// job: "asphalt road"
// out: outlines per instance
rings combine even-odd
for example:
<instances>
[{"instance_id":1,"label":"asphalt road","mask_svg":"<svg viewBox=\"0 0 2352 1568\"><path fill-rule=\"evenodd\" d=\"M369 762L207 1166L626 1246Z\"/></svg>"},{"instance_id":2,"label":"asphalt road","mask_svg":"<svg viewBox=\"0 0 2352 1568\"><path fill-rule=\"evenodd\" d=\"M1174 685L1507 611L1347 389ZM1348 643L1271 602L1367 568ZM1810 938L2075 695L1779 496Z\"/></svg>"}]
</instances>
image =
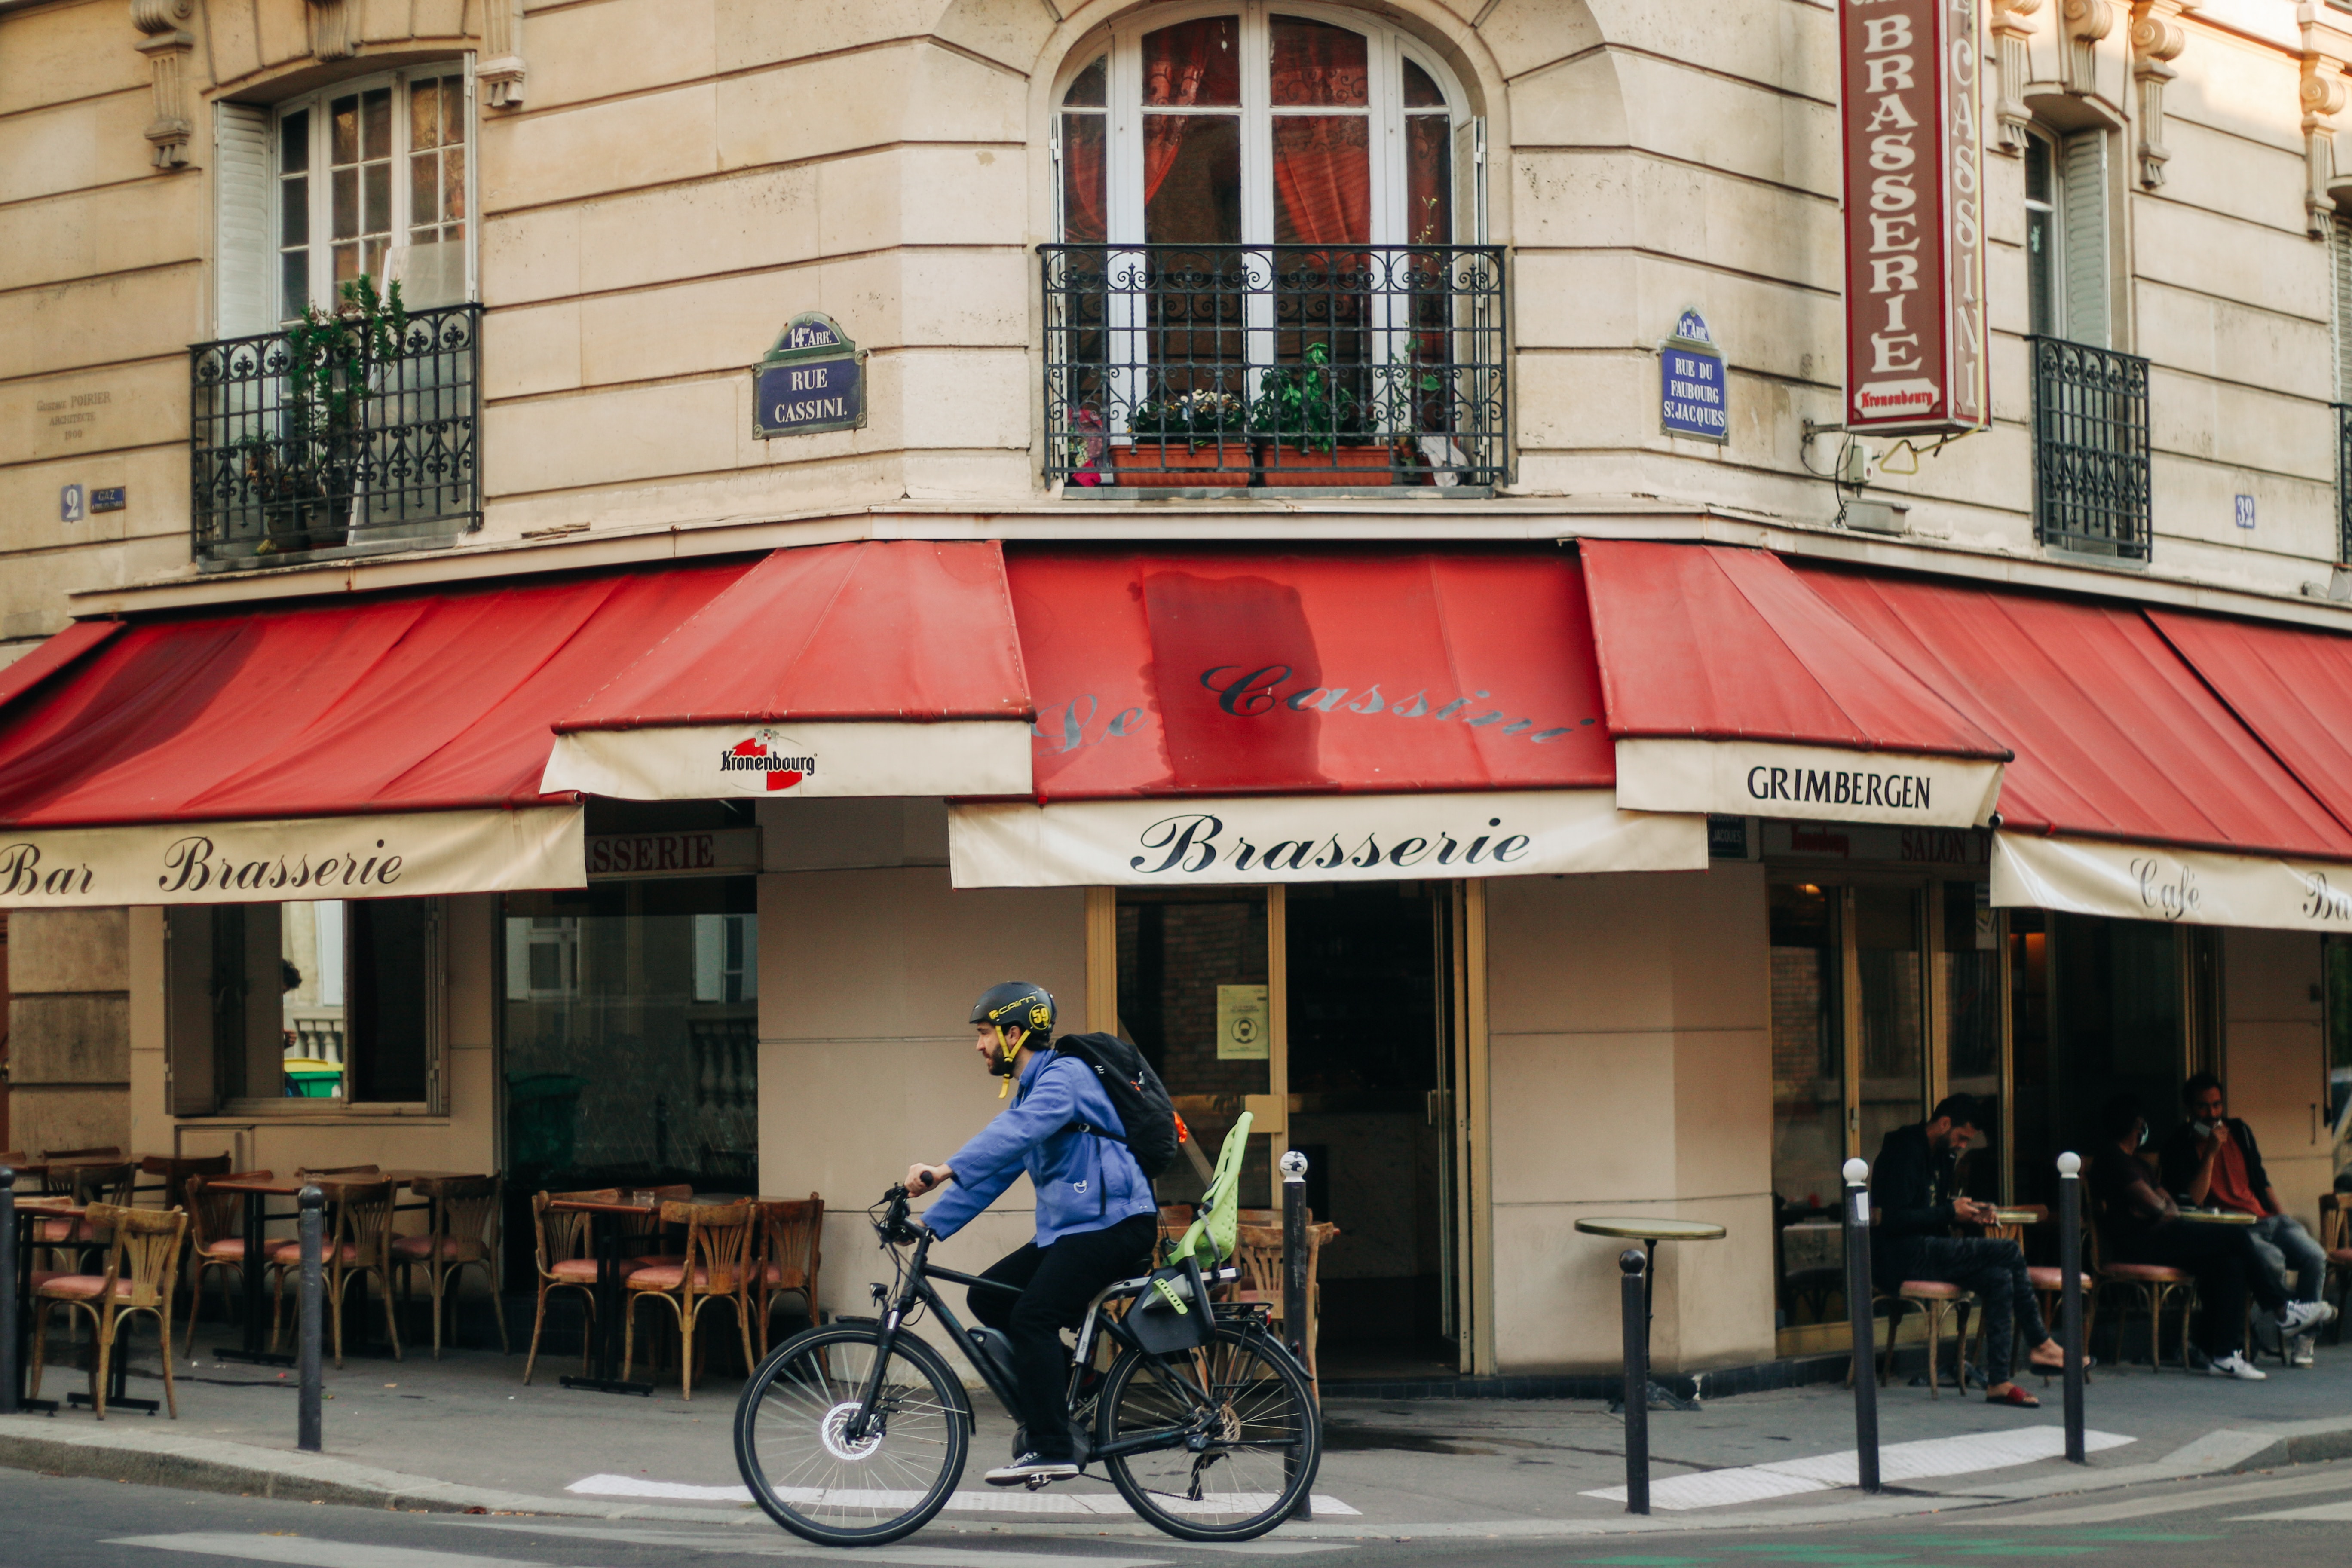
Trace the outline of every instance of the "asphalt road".
<instances>
[{"instance_id":1,"label":"asphalt road","mask_svg":"<svg viewBox=\"0 0 2352 1568\"><path fill-rule=\"evenodd\" d=\"M1789 1530L1682 1528L1664 1518L1644 1534L1520 1540L1456 1536L1342 1542L1273 1538L1247 1546L1195 1547L1153 1534L1090 1535L934 1527L896 1546L841 1555L911 1568L1177 1568L1209 1557L1314 1558L1317 1568L1411 1562L1471 1568L1983 1568L2000 1558L2101 1568L2283 1564L2342 1561L2352 1512L2352 1462L1989 1508L1958 1509L1900 1520ZM0 1471L0 1568L227 1568L237 1563L356 1568L709 1568L835 1554L760 1523L723 1526L404 1513L290 1503Z\"/></svg>"}]
</instances>

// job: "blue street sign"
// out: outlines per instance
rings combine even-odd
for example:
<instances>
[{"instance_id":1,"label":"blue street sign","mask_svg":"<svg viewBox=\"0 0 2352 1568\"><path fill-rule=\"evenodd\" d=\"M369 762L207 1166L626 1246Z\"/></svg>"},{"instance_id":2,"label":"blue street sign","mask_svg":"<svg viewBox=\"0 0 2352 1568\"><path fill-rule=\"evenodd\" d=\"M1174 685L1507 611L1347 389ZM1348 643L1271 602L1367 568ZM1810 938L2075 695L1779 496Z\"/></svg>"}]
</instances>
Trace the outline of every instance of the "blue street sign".
<instances>
[{"instance_id":1,"label":"blue street sign","mask_svg":"<svg viewBox=\"0 0 2352 1568\"><path fill-rule=\"evenodd\" d=\"M1721 443L1728 442L1727 385L1723 357L1713 342L1702 315L1695 310L1684 311L1676 324L1675 334L1661 346L1661 429L1671 435Z\"/></svg>"},{"instance_id":2,"label":"blue street sign","mask_svg":"<svg viewBox=\"0 0 2352 1568\"><path fill-rule=\"evenodd\" d=\"M862 427L866 421L863 371L866 355L830 317L816 311L794 316L754 369L754 434L760 439Z\"/></svg>"}]
</instances>

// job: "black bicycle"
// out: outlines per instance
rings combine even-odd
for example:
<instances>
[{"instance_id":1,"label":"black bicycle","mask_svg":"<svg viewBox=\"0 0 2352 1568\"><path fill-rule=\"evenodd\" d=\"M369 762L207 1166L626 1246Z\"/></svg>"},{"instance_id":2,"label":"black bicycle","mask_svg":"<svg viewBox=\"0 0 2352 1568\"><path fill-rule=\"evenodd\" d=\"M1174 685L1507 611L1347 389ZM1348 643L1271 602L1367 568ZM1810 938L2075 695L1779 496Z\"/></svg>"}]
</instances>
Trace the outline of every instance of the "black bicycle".
<instances>
[{"instance_id":1,"label":"black bicycle","mask_svg":"<svg viewBox=\"0 0 2352 1568\"><path fill-rule=\"evenodd\" d=\"M947 1506L961 1476L975 1422L971 1401L944 1357L910 1328L923 1308L932 1310L1009 1412L1018 1412L1009 1342L993 1329L966 1330L940 1295L935 1280L1011 1292L1014 1288L929 1264L929 1231L909 1220L907 1189L894 1185L870 1214L898 1275L892 1287L873 1287L880 1319L843 1318L793 1337L761 1363L740 1395L735 1428L738 1466L759 1505L782 1527L820 1544L883 1544L913 1533ZM1264 1306L1217 1303L1202 1345L1160 1355L1149 1352L1120 1308L1155 1288L1148 1275L1114 1283L1094 1299L1079 1329L1067 1405L1080 1467L1099 1464L1125 1500L1153 1526L1186 1541L1228 1542L1254 1540L1289 1517L1310 1489L1319 1465L1322 1427L1307 1373L1271 1330ZM1107 1371L1092 1370L1106 1347L1117 1352Z\"/></svg>"}]
</instances>

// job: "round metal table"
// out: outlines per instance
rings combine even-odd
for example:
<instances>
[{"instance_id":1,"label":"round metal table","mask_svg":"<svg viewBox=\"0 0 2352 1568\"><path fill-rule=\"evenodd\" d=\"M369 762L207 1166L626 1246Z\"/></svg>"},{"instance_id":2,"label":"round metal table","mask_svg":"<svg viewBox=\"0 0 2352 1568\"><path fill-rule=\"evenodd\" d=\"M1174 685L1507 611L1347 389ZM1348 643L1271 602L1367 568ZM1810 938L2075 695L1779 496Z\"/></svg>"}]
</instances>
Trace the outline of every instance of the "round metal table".
<instances>
[{"instance_id":1,"label":"round metal table","mask_svg":"<svg viewBox=\"0 0 2352 1568\"><path fill-rule=\"evenodd\" d=\"M2244 1226L2252 1226L2259 1223L2258 1217L2242 1211L2182 1208L2178 1215L2183 1221L2203 1224Z\"/></svg>"},{"instance_id":2,"label":"round metal table","mask_svg":"<svg viewBox=\"0 0 2352 1568\"><path fill-rule=\"evenodd\" d=\"M1643 1283L1643 1352L1646 1365L1654 1309L1654 1256L1659 1241L1706 1241L1724 1238L1727 1227L1716 1224L1664 1217L1591 1217L1575 1220L1574 1228L1582 1234L1643 1242L1645 1251ZM1649 1384L1650 1403L1686 1411L1698 1409L1696 1402L1675 1394L1652 1379ZM1622 1400L1612 1400L1612 1409L1622 1407Z\"/></svg>"}]
</instances>

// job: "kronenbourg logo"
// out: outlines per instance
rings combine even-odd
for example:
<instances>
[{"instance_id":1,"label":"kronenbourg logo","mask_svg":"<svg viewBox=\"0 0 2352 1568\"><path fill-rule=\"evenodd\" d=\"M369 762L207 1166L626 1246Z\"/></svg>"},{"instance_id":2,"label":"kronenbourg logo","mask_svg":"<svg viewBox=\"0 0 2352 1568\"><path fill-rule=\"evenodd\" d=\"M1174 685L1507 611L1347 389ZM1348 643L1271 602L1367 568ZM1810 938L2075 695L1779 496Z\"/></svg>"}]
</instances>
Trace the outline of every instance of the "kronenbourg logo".
<instances>
[{"instance_id":1,"label":"kronenbourg logo","mask_svg":"<svg viewBox=\"0 0 2352 1568\"><path fill-rule=\"evenodd\" d=\"M808 754L788 754L793 742L764 728L721 752L719 768L722 774L762 774L765 792L780 792L793 788L815 771L816 758ZM751 784L749 777L731 781L746 788Z\"/></svg>"}]
</instances>

